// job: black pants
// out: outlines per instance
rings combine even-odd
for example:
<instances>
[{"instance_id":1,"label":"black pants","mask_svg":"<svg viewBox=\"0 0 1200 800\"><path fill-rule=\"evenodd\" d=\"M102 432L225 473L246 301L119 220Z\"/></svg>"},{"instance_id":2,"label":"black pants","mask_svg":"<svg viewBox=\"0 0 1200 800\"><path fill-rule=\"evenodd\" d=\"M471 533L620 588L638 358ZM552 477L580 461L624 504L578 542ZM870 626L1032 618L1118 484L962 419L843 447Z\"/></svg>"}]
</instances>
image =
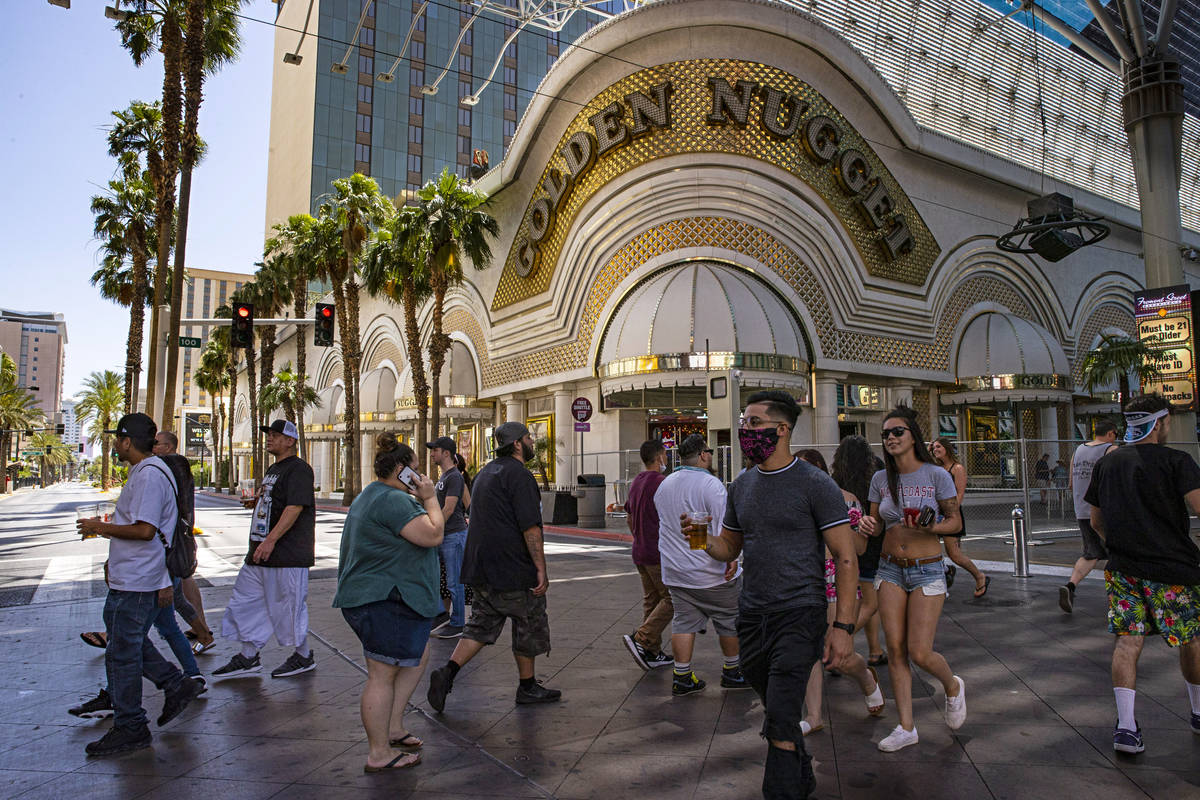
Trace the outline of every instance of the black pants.
<instances>
[{"instance_id":1,"label":"black pants","mask_svg":"<svg viewBox=\"0 0 1200 800\"><path fill-rule=\"evenodd\" d=\"M796 608L762 614L740 612L738 624L741 666L747 679L765 705L765 717L761 734L769 740L794 742L795 752L769 747L763 782L763 797L767 800L796 800L808 797L816 784L810 757L805 750L801 728L805 690L813 666L821 657L826 627L826 607L822 605Z\"/></svg>"}]
</instances>

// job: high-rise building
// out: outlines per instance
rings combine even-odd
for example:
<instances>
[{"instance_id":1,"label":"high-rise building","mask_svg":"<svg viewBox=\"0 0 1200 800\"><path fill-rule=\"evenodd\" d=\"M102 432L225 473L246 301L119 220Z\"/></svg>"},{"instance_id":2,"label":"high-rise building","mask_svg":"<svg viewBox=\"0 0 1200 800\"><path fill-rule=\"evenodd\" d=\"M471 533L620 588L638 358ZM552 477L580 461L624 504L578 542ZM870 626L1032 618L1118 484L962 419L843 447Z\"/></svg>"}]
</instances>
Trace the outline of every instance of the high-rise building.
<instances>
[{"instance_id":1,"label":"high-rise building","mask_svg":"<svg viewBox=\"0 0 1200 800\"><path fill-rule=\"evenodd\" d=\"M51 312L25 312L0 309L0 349L7 354L18 364L18 386L31 390L37 399L37 403L50 421L57 421L61 406L65 346L67 342L67 332L64 314Z\"/></svg>"},{"instance_id":2,"label":"high-rise building","mask_svg":"<svg viewBox=\"0 0 1200 800\"><path fill-rule=\"evenodd\" d=\"M231 295L253 276L247 274L203 269L189 268L187 282L184 288L183 318L212 318L219 307L228 303ZM193 373L199 361L201 350L197 348L182 348L176 388L177 406L190 410L207 408L210 401L207 394L194 385ZM202 343L206 341L209 329L193 326L182 326L181 336L200 338Z\"/></svg>"},{"instance_id":3,"label":"high-rise building","mask_svg":"<svg viewBox=\"0 0 1200 800\"><path fill-rule=\"evenodd\" d=\"M62 423L64 427L64 432L61 437L63 443L74 451L78 451L78 447L83 438L79 421L75 412L76 400L72 398L62 400Z\"/></svg>"}]
</instances>

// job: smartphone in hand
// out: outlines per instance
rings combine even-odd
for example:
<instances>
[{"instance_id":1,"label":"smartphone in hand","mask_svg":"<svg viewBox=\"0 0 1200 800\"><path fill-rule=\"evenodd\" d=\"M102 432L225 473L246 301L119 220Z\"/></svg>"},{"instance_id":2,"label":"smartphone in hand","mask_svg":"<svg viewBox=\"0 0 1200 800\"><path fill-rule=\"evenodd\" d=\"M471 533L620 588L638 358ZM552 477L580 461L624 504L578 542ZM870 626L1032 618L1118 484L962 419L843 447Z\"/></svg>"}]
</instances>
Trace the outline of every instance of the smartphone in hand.
<instances>
[{"instance_id":1,"label":"smartphone in hand","mask_svg":"<svg viewBox=\"0 0 1200 800\"><path fill-rule=\"evenodd\" d=\"M410 467L405 466L398 475L399 480L415 492L418 484L419 476L417 472Z\"/></svg>"}]
</instances>

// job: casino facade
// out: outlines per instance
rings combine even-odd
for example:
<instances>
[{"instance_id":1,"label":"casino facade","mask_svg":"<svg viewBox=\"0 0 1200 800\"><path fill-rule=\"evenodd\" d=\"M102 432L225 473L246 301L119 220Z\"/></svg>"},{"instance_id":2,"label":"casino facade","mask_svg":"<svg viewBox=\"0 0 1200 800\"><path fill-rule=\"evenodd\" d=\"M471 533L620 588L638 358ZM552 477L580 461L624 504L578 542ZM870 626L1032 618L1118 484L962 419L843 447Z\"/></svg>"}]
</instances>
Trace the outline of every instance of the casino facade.
<instances>
[{"instance_id":1,"label":"casino facade","mask_svg":"<svg viewBox=\"0 0 1200 800\"><path fill-rule=\"evenodd\" d=\"M1034 168L928 123L928 104L967 103L952 81L931 92L897 91L895 74L827 22L783 5L749 0L668 0L639 8L591 29L556 62L527 107L504 158L478 182L502 228L491 267L474 271L447 299L445 324L453 339L443 417L472 462L486 459L486 433L502 420L522 420L553 443L552 483L573 483L576 470L614 472L616 461L576 459L578 453L629 451L651 436L672 439L716 425L708 412L712 377L729 377L742 392L783 387L805 403L793 444L832 444L851 432L878 439L882 410L906 402L927 421L928 431L973 441L1010 437L1061 440L1085 435L1089 418L1114 410L1111 392L1090 396L1081 389L1081 360L1105 332L1134 334L1133 295L1144 284L1138 212L1124 193L1099 190L1094 152L1090 180L1069 181ZM411 431L415 414L399 307L361 297L363 459L370 461L374 435L381 429ZM995 239L1026 213L1026 201L1053 190L1072 196L1077 207L1111 225L1109 238L1055 263L999 250ZM310 377L323 402L307 423L311 457L322 493L337 488L342 467L341 366L336 349L309 349ZM1063 48L1057 73L1047 69L1048 97L1071 98L1070 81L1101 81L1088 60ZM979 123L1006 134L1005 85L995 86L998 100ZM572 431L571 404L588 397L596 411L582 437ZM1185 239L1200 247L1194 197L1186 196ZM235 439L249 443L244 385L237 405ZM296 346L295 330L284 329L277 364ZM1184 170L1196 171L1196 145L1188 145ZM429 308L424 308L423 336L429 336Z\"/></svg>"}]
</instances>

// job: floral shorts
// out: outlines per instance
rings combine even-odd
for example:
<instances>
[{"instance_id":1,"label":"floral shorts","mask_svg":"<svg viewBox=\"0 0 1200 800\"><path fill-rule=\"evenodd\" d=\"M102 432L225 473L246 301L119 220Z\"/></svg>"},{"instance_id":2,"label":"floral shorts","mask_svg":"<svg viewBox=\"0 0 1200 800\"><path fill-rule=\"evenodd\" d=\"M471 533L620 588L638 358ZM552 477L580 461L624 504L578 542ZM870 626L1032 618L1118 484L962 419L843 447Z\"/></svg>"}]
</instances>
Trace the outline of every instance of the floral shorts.
<instances>
[{"instance_id":1,"label":"floral shorts","mask_svg":"<svg viewBox=\"0 0 1200 800\"><path fill-rule=\"evenodd\" d=\"M1200 586L1172 585L1129 576L1110 570L1105 572L1106 589L1109 601L1108 621L1109 632L1118 635L1147 635L1156 632L1163 636L1169 646L1176 647L1185 644L1200 635Z\"/></svg>"},{"instance_id":2,"label":"floral shorts","mask_svg":"<svg viewBox=\"0 0 1200 800\"><path fill-rule=\"evenodd\" d=\"M836 565L834 559L825 559L825 590L827 602L832 603L837 603L836 576ZM856 589L857 599L862 600L861 589Z\"/></svg>"}]
</instances>

